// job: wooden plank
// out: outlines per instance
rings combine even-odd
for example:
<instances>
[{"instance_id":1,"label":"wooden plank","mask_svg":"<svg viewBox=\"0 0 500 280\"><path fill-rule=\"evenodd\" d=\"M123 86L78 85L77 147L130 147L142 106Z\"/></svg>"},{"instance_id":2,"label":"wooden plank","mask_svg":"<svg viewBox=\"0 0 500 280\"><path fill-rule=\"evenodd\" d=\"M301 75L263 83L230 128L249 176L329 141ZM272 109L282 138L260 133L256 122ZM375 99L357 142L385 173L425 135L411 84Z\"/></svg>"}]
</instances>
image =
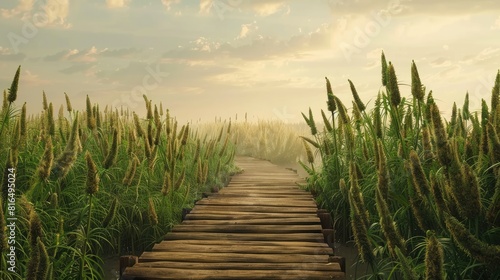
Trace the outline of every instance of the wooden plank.
<instances>
[{"instance_id":1,"label":"wooden plank","mask_svg":"<svg viewBox=\"0 0 500 280\"><path fill-rule=\"evenodd\" d=\"M331 279L344 279L344 273L340 272L323 271L293 270L190 270L182 269L160 268L134 267L130 267L125 270L128 279L147 279L151 280L162 279L174 279L178 280L189 279L193 280L202 279L216 279L220 280L231 279L231 280L238 279L246 280L263 279L267 279L271 280L278 279L284 279L288 280L293 279L312 279L316 280ZM140 278L145 276L143 275L147 275L147 278Z\"/></svg>"},{"instance_id":2,"label":"wooden plank","mask_svg":"<svg viewBox=\"0 0 500 280\"><path fill-rule=\"evenodd\" d=\"M304 217L295 217L289 218L285 217L277 218L266 218L232 219L215 220L213 219L209 220L197 219L189 219L192 217L190 213L186 220L181 224L192 225L190 224L203 225L236 225L240 224L249 225L293 225L314 224L318 224L321 220L317 217L310 217L312 216Z\"/></svg>"},{"instance_id":3,"label":"wooden plank","mask_svg":"<svg viewBox=\"0 0 500 280\"><path fill-rule=\"evenodd\" d=\"M322 232L322 228L321 225L213 225L179 224L172 229L173 232L207 232L214 233L301 233Z\"/></svg>"},{"instance_id":4,"label":"wooden plank","mask_svg":"<svg viewBox=\"0 0 500 280\"><path fill-rule=\"evenodd\" d=\"M230 206L223 206L201 205L196 205L191 212L196 211L198 212L203 211L212 211L227 212L235 209L235 207L238 211L245 212L249 212L280 213L311 213L316 214L317 209L312 207L306 207L274 206L236 206L238 207Z\"/></svg>"},{"instance_id":5,"label":"wooden plank","mask_svg":"<svg viewBox=\"0 0 500 280\"><path fill-rule=\"evenodd\" d=\"M291 194L287 192L272 192L268 193L258 192L253 192L247 191L249 192L236 191L228 190L227 188L215 193L209 194L208 198L226 197L231 198L262 198L260 197L267 198L291 198L299 200L307 200L314 199L312 195L307 193L303 193Z\"/></svg>"},{"instance_id":6,"label":"wooden plank","mask_svg":"<svg viewBox=\"0 0 500 280\"><path fill-rule=\"evenodd\" d=\"M237 245L242 246L268 246L301 247L326 248L330 248L326 243L320 242L293 241L252 241L230 240L200 240L182 239L180 240L170 240L167 242L161 242L158 244L180 244L203 245L233 246Z\"/></svg>"},{"instance_id":7,"label":"wooden plank","mask_svg":"<svg viewBox=\"0 0 500 280\"><path fill-rule=\"evenodd\" d=\"M171 244L168 242L163 242L155 245L152 250L154 252L186 252L184 251L200 253L239 253L262 254L292 254L315 255L333 255L333 248L303 247L281 246L270 246L248 245L243 245L237 244L229 246L190 244Z\"/></svg>"},{"instance_id":8,"label":"wooden plank","mask_svg":"<svg viewBox=\"0 0 500 280\"><path fill-rule=\"evenodd\" d=\"M217 199L203 199L197 202L196 205L232 206L238 206L236 207L247 206L268 206L275 207L273 206L288 207L307 207L311 208L316 206L315 202L313 201L294 200L290 199L286 200L282 199L241 199L237 200L233 199L223 199L219 198Z\"/></svg>"},{"instance_id":9,"label":"wooden plank","mask_svg":"<svg viewBox=\"0 0 500 280\"><path fill-rule=\"evenodd\" d=\"M153 268L157 267L187 269L217 270L221 269L225 270L232 269L244 270L246 269L250 270L254 269L261 270L305 270L328 271L341 271L340 264L332 262L328 263L252 263L215 263L193 262L180 262L160 261L158 262L148 262L138 263L134 266L140 267Z\"/></svg>"},{"instance_id":10,"label":"wooden plank","mask_svg":"<svg viewBox=\"0 0 500 280\"><path fill-rule=\"evenodd\" d=\"M262 212L258 213L254 212L248 212L218 211L202 211L192 210L189 214L185 215L187 220L195 220L199 219L206 220L235 220L252 219L256 219L287 218L300 218L311 217L310 213L266 213Z\"/></svg>"},{"instance_id":11,"label":"wooden plank","mask_svg":"<svg viewBox=\"0 0 500 280\"><path fill-rule=\"evenodd\" d=\"M139 262L164 261L175 261L194 262L198 262L201 260L206 263L216 262L237 263L243 262L244 263L318 263L328 263L329 255L289 254L271 254L225 253L213 253L183 252L177 252L173 254L169 252L159 252L144 252L139 258Z\"/></svg>"},{"instance_id":12,"label":"wooden plank","mask_svg":"<svg viewBox=\"0 0 500 280\"><path fill-rule=\"evenodd\" d=\"M253 233L249 234L245 233L216 233L194 232L189 233L183 232L171 232L166 234L164 240L177 240L182 239L205 240L216 240L220 239L225 240L257 241L296 241L317 242L324 243L324 238L322 233L298 233L276 234L269 233L263 234L258 234Z\"/></svg>"}]
</instances>

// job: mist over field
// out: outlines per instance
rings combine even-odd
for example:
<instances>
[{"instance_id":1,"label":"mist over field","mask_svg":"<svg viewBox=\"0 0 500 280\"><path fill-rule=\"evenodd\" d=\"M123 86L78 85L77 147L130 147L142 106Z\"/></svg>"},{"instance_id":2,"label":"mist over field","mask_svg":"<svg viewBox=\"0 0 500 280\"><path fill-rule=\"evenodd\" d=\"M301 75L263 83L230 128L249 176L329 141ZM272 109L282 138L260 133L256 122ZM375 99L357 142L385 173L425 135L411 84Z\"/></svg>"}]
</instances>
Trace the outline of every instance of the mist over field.
<instances>
[{"instance_id":1,"label":"mist over field","mask_svg":"<svg viewBox=\"0 0 500 280\"><path fill-rule=\"evenodd\" d=\"M362 100L372 106L380 86L380 56L382 49L394 65L398 75L403 96L410 97L410 66L412 59L418 65L423 84L433 92L437 103L445 114L449 115L453 101L462 104L466 91L470 93L471 110L479 109L481 99L490 96L500 56L500 4L496 1L420 1L402 0L380 1L342 1L338 0L312 1L281 1L217 0L187 1L173 0L151 1L109 0L104 1L34 0L2 1L0 8L0 86L7 89L19 64L22 68L18 104L28 103L28 112L37 113L41 111L42 89L57 109L64 101L64 91L73 101L75 109L84 109L86 95L103 106L126 107L141 114L145 112L142 94L157 103L161 102L181 121L211 121L216 117L229 118L248 113L249 119L277 119L289 122L303 122L300 113L311 107L316 111L324 107L325 75L331 80L334 93L349 106L352 99L347 80L351 79L356 86Z\"/></svg>"}]
</instances>

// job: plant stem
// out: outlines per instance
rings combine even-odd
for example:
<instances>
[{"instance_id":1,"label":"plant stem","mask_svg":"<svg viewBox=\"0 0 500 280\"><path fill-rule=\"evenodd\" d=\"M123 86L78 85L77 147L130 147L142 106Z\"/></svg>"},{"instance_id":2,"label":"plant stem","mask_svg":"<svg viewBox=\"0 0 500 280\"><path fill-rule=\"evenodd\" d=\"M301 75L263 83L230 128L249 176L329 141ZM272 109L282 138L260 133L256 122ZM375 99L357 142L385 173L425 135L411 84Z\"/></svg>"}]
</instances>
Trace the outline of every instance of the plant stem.
<instances>
[{"instance_id":1,"label":"plant stem","mask_svg":"<svg viewBox=\"0 0 500 280\"><path fill-rule=\"evenodd\" d=\"M5 112L4 121L3 119L2 125L0 129L0 136L1 136L5 125L8 121L8 118L11 106L11 105L10 101L6 111Z\"/></svg>"},{"instance_id":2,"label":"plant stem","mask_svg":"<svg viewBox=\"0 0 500 280\"><path fill-rule=\"evenodd\" d=\"M90 194L89 199L89 207L88 214L87 225L85 229L85 236L82 251L81 261L80 268L80 274L79 272L80 279L85 279L84 276L84 268L88 242L88 235L90 228L91 224L91 220L92 200L93 196L94 195Z\"/></svg>"}]
</instances>

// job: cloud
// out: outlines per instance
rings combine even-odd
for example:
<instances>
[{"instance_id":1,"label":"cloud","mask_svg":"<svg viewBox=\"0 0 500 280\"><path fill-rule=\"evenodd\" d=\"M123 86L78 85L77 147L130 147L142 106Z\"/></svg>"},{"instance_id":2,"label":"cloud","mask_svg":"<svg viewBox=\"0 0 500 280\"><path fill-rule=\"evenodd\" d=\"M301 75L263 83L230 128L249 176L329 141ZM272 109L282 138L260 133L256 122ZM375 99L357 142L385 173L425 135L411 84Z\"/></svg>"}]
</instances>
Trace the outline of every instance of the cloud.
<instances>
[{"instance_id":1,"label":"cloud","mask_svg":"<svg viewBox=\"0 0 500 280\"><path fill-rule=\"evenodd\" d=\"M201 14L209 14L213 4L213 0L200 0L199 10Z\"/></svg>"},{"instance_id":2,"label":"cloud","mask_svg":"<svg viewBox=\"0 0 500 280\"><path fill-rule=\"evenodd\" d=\"M67 28L72 27L67 21L69 10L69 0L47 0L46 4L42 8L45 13L46 17L47 17L48 25L58 25Z\"/></svg>"},{"instance_id":3,"label":"cloud","mask_svg":"<svg viewBox=\"0 0 500 280\"><path fill-rule=\"evenodd\" d=\"M255 0L253 1L245 1L242 5L243 8L246 8L251 10L254 11L257 15L262 16L269 16L277 13L282 10L284 10L287 6L285 5L285 1L277 0Z\"/></svg>"},{"instance_id":4,"label":"cloud","mask_svg":"<svg viewBox=\"0 0 500 280\"><path fill-rule=\"evenodd\" d=\"M27 56L23 53L19 53L13 54L14 53L11 53L7 54L0 54L0 61L23 61L26 57Z\"/></svg>"},{"instance_id":5,"label":"cloud","mask_svg":"<svg viewBox=\"0 0 500 280\"><path fill-rule=\"evenodd\" d=\"M491 28L493 30L500 30L500 16L499 16L492 25Z\"/></svg>"},{"instance_id":6,"label":"cloud","mask_svg":"<svg viewBox=\"0 0 500 280\"><path fill-rule=\"evenodd\" d=\"M164 5L167 10L167 11L171 10L172 3L173 4L177 4L181 1L179 0L161 0L162 4Z\"/></svg>"},{"instance_id":7,"label":"cloud","mask_svg":"<svg viewBox=\"0 0 500 280\"><path fill-rule=\"evenodd\" d=\"M241 0L200 0L199 12L202 14L210 14L212 11L221 15L226 12L231 11L237 10L245 12L250 12L258 16L264 17L276 14L282 11L285 15L290 13L290 7L286 5L286 1L282 0L249 0L245 1Z\"/></svg>"},{"instance_id":8,"label":"cloud","mask_svg":"<svg viewBox=\"0 0 500 280\"><path fill-rule=\"evenodd\" d=\"M28 70L26 70L21 74L22 76L22 80L24 84L31 86L41 86L50 84L50 82L48 80L42 79L39 75L35 74Z\"/></svg>"},{"instance_id":9,"label":"cloud","mask_svg":"<svg viewBox=\"0 0 500 280\"><path fill-rule=\"evenodd\" d=\"M430 66L433 67L448 67L452 65L452 62L446 58L440 57L429 62Z\"/></svg>"},{"instance_id":10,"label":"cloud","mask_svg":"<svg viewBox=\"0 0 500 280\"><path fill-rule=\"evenodd\" d=\"M318 27L315 31L305 34L303 33L293 36L289 39L282 40L267 36L265 37L260 35L256 36L242 44L240 40L232 44L228 42L217 42L205 37L200 37L192 42L187 46L165 52L162 57L171 61L214 61L222 58L226 58L246 60L269 60L279 58L296 58L309 54L307 53L323 50L329 50L331 47L331 26L325 24ZM243 26L239 36L246 34Z\"/></svg>"},{"instance_id":11,"label":"cloud","mask_svg":"<svg viewBox=\"0 0 500 280\"><path fill-rule=\"evenodd\" d=\"M101 56L106 57L127 58L134 54L137 54L141 52L139 49L135 48L124 48L120 49L110 50L106 48L101 52Z\"/></svg>"},{"instance_id":12,"label":"cloud","mask_svg":"<svg viewBox=\"0 0 500 280\"><path fill-rule=\"evenodd\" d=\"M23 61L26 57L27 56L23 53L14 53L8 48L0 46L0 61Z\"/></svg>"},{"instance_id":13,"label":"cloud","mask_svg":"<svg viewBox=\"0 0 500 280\"><path fill-rule=\"evenodd\" d=\"M241 30L239 35L238 35L236 39L243 39L247 37L249 33L254 31L258 29L258 26L256 26L256 21L252 22L254 23L244 24L241 25Z\"/></svg>"},{"instance_id":14,"label":"cloud","mask_svg":"<svg viewBox=\"0 0 500 280\"><path fill-rule=\"evenodd\" d=\"M396 10L405 10L413 14L426 14L443 15L460 14L464 15L473 12L489 12L498 10L498 2L495 0L478 0L473 2L473 3L467 0L445 1L423 0L418 1L406 0L392 0L382 1L360 0L353 1L349 0L328 0L328 5L332 14L338 15L341 14L369 14L370 12L379 11L382 9L392 8Z\"/></svg>"},{"instance_id":15,"label":"cloud","mask_svg":"<svg viewBox=\"0 0 500 280\"><path fill-rule=\"evenodd\" d=\"M61 51L51 55L44 57L43 60L49 62L61 61L82 62L92 62L97 61L98 57L121 58L130 58L134 54L140 53L140 50L133 48L127 48L111 50L107 48L99 49L94 46L92 48L80 50L78 49L73 49Z\"/></svg>"},{"instance_id":16,"label":"cloud","mask_svg":"<svg viewBox=\"0 0 500 280\"><path fill-rule=\"evenodd\" d=\"M114 9L115 8L122 8L127 7L129 0L106 0L106 4L108 8Z\"/></svg>"},{"instance_id":17,"label":"cloud","mask_svg":"<svg viewBox=\"0 0 500 280\"><path fill-rule=\"evenodd\" d=\"M494 61L500 57L500 48L496 48L488 47L475 54L471 55L466 55L459 63L468 65L473 64L477 64L477 63Z\"/></svg>"},{"instance_id":18,"label":"cloud","mask_svg":"<svg viewBox=\"0 0 500 280\"><path fill-rule=\"evenodd\" d=\"M45 0L41 3L37 0L20 0L19 4L14 8L9 10L5 9L0 9L0 16L8 18L19 17L20 19L28 21L38 27L55 26L61 26L64 28L69 28L72 26L66 21L69 13L69 0Z\"/></svg>"},{"instance_id":19,"label":"cloud","mask_svg":"<svg viewBox=\"0 0 500 280\"><path fill-rule=\"evenodd\" d=\"M60 72L64 74L73 74L82 72L86 72L92 68L97 64L95 63L77 63L75 64L74 64L69 67L63 69L58 72Z\"/></svg>"},{"instance_id":20,"label":"cloud","mask_svg":"<svg viewBox=\"0 0 500 280\"><path fill-rule=\"evenodd\" d=\"M20 15L24 16L30 12L33 8L35 0L20 0L18 5L12 9L0 9L0 14L2 17L9 18L14 17Z\"/></svg>"}]
</instances>

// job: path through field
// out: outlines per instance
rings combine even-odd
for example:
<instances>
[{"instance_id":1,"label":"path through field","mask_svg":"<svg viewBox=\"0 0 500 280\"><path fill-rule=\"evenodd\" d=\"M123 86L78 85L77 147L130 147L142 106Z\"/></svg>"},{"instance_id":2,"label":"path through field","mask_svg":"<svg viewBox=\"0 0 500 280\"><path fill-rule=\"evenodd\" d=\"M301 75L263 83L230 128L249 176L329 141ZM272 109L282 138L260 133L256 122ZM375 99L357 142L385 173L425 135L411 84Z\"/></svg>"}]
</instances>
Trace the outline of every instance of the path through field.
<instances>
[{"instance_id":1,"label":"path through field","mask_svg":"<svg viewBox=\"0 0 500 280\"><path fill-rule=\"evenodd\" d=\"M164 241L155 245L151 252L144 252L138 259L138 263L126 269L122 279L345 279L339 258L333 256L333 250L325 241L325 235L332 231L323 229L316 204L311 194L299 188L296 183L301 180L297 174L266 161L245 157L237 157L236 164L245 171L234 176L227 187L197 202L195 206L182 223L174 227L173 231L167 234Z\"/></svg>"}]
</instances>

